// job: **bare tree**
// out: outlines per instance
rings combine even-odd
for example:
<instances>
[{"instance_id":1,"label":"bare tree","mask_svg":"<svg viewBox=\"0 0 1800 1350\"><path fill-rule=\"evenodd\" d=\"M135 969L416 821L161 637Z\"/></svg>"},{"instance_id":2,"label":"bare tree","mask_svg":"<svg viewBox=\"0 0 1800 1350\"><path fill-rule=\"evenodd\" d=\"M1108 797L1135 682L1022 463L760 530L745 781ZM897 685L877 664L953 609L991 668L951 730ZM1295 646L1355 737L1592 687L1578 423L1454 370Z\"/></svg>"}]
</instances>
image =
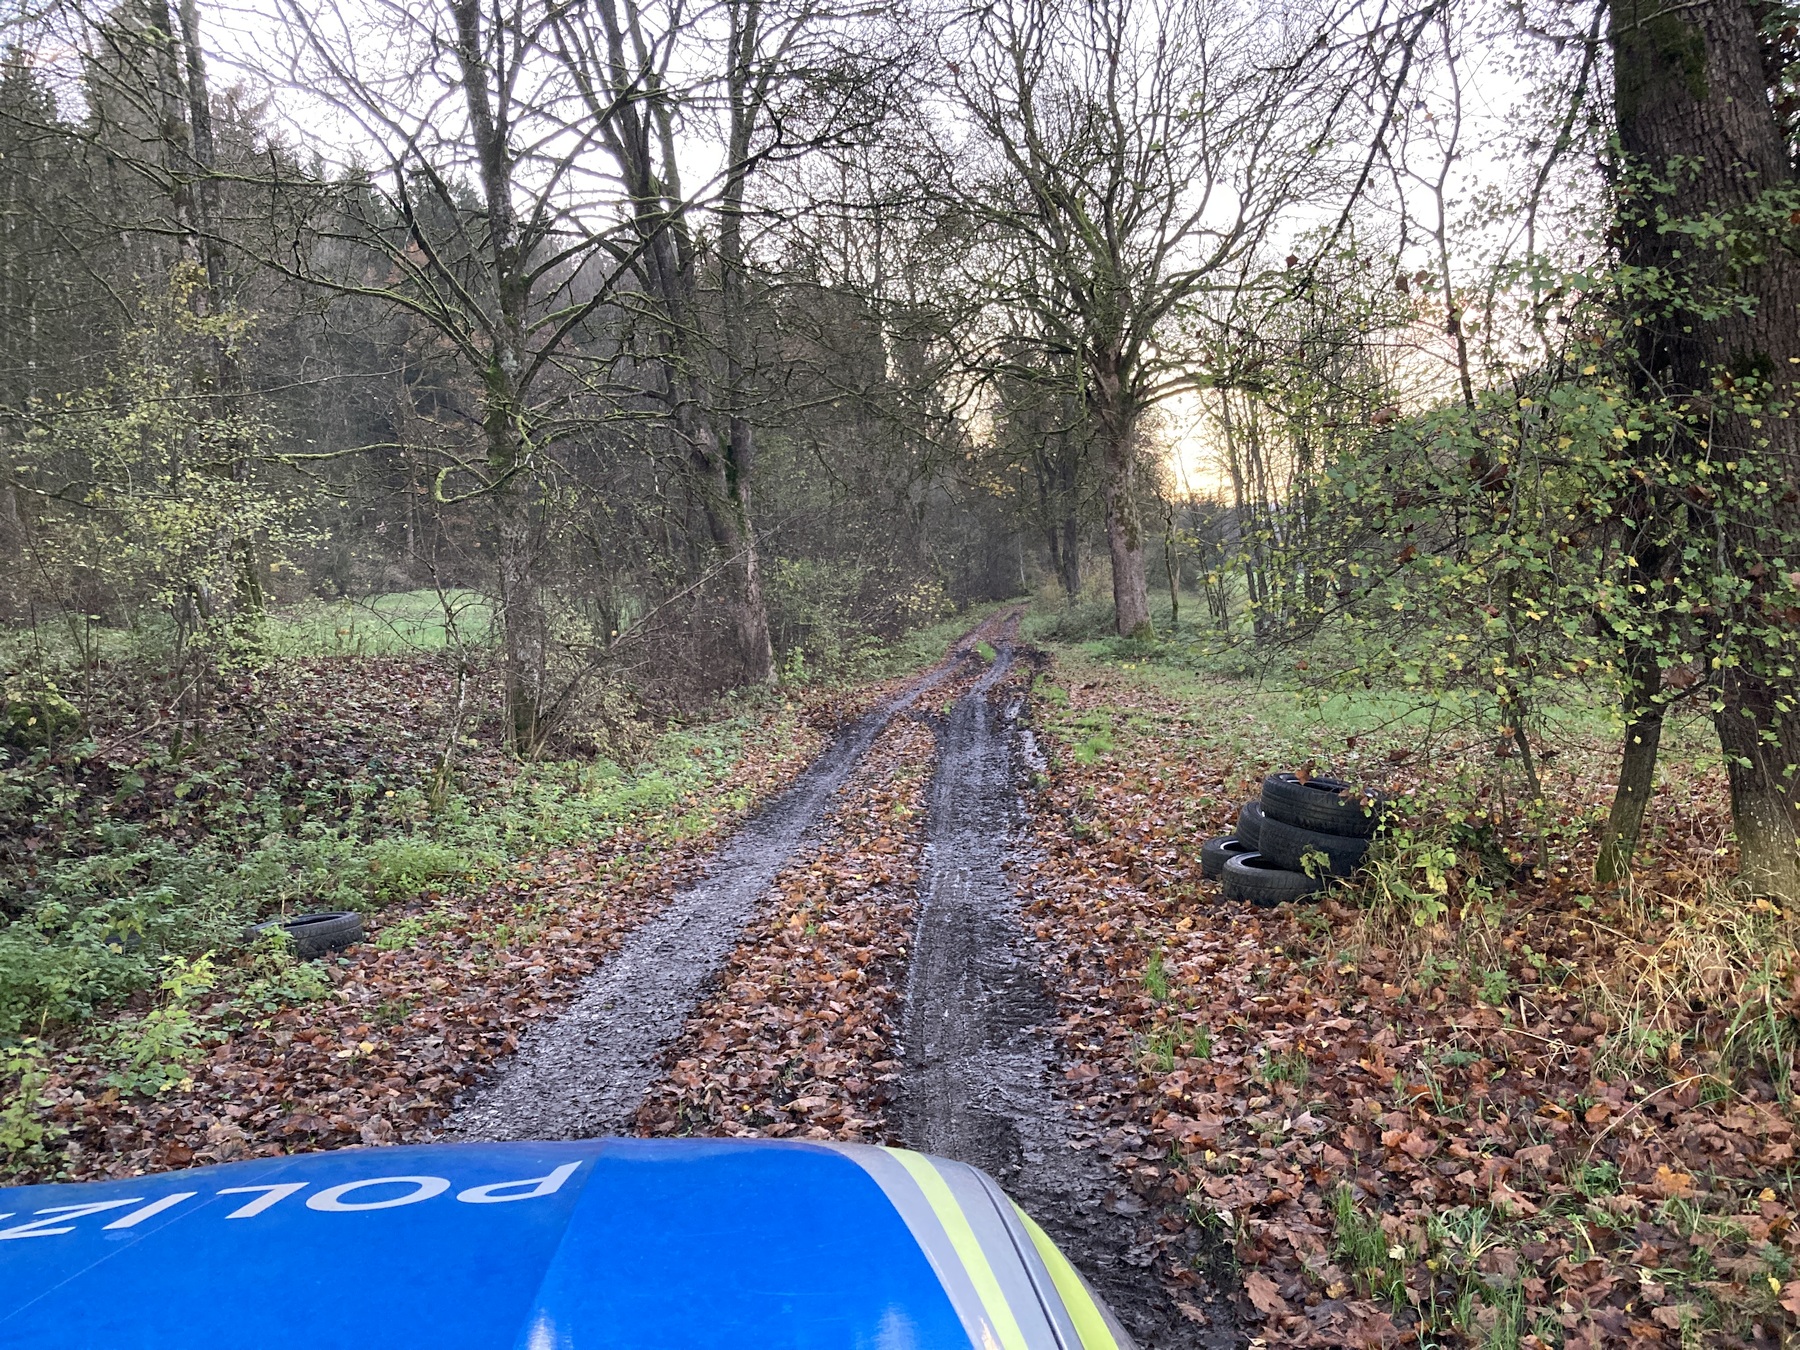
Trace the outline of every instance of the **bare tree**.
<instances>
[{"instance_id":1,"label":"bare tree","mask_svg":"<svg viewBox=\"0 0 1800 1350\"><path fill-rule=\"evenodd\" d=\"M283 265L342 294L378 298L438 335L479 391L479 440L465 452L448 451L436 478L438 501L482 499L495 511L498 553L494 580L512 738L522 753L537 750L564 695L552 687L553 638L544 568L557 443L584 430L581 396L595 367L576 342L620 279L617 186L591 164L594 144L609 131L617 110L606 102L582 106L546 46L556 7L533 3L489 8L473 0L442 0L426 5L386 0L351 13L285 1L281 10L287 57L313 97L324 98L347 123L350 151L381 157L379 171L329 183L336 224L320 225L318 238L350 246L337 252L317 248ZM379 253L381 268L363 266L369 247Z\"/></svg>"},{"instance_id":2,"label":"bare tree","mask_svg":"<svg viewBox=\"0 0 1800 1350\"><path fill-rule=\"evenodd\" d=\"M764 167L828 146L859 122L868 87L849 73L862 63L851 55L850 22L829 0L729 0L698 13L676 0L594 0L565 8L558 21L559 50L594 116L598 136L623 182L637 250L632 314L653 336L643 364L653 376L645 392L660 405L694 484L714 560L731 587L729 639L738 680L768 682L775 674L756 522L758 269L751 234L762 218L750 188ZM717 154L718 170L692 189L684 183L684 168Z\"/></svg>"},{"instance_id":3,"label":"bare tree","mask_svg":"<svg viewBox=\"0 0 1800 1350\"><path fill-rule=\"evenodd\" d=\"M1146 634L1150 626L1139 479L1144 413L1195 379L1178 330L1183 307L1211 288L1233 285L1312 171L1333 105L1325 95L1325 43L1305 15L1199 0L1156 6L1140 0L1004 0L950 18L941 46L943 84L958 110L944 137L960 150L941 165L935 190L978 221L989 245L978 260L993 303L991 351L1003 354L1031 341L1075 362L1090 438L1099 452L1117 629L1122 634ZM1323 107L1310 123L1302 114L1315 95Z\"/></svg>"}]
</instances>

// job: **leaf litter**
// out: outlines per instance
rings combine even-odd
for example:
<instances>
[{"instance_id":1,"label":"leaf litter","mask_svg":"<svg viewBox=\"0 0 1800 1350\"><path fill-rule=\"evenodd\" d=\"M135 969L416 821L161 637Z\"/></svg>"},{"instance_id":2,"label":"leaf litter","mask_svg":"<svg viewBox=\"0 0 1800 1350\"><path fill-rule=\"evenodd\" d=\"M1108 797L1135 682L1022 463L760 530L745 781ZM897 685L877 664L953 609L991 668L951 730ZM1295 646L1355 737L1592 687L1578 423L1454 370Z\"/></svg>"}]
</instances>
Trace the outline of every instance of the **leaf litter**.
<instances>
[{"instance_id":1,"label":"leaf litter","mask_svg":"<svg viewBox=\"0 0 1800 1350\"><path fill-rule=\"evenodd\" d=\"M1639 979L1677 937L1625 939L1626 918L1577 893L1569 857L1551 859L1504 913L1464 914L1493 963L1480 978L1448 980L1418 936L1376 926L1350 893L1270 911L1223 901L1198 866L1201 841L1226 830L1263 770L1198 734L1196 709L1123 674L1085 665L1053 720L1065 744L1034 804L1039 859L1022 889L1062 1009L1068 1083L1087 1100L1093 1146L1109 1156L1168 1236L1156 1271L1175 1288L1203 1283L1178 1235L1199 1226L1229 1233L1243 1271L1243 1292L1266 1345L1770 1345L1790 1343L1800 1311L1793 1175L1795 1113L1772 1072L1729 1071L1703 1033L1729 1017L1728 1008L1687 1008L1659 1066L1630 1060L1619 1016L1622 970ZM1716 787L1663 804L1662 857L1646 860L1673 902L1721 850ZM1561 782L1575 840L1593 783ZM1102 721L1129 739L1116 753L1081 754ZM1791 1016L1799 988L1789 971L1775 1001Z\"/></svg>"},{"instance_id":2,"label":"leaf litter","mask_svg":"<svg viewBox=\"0 0 1800 1350\"><path fill-rule=\"evenodd\" d=\"M923 847L924 794L935 755L935 734L919 715L902 715L883 733L844 790L817 843L778 876L770 905L728 961L716 992L695 1009L681 1038L670 1051L668 1075L650 1091L636 1118L639 1133L780 1137L876 1142L889 1140L886 1113L900 1068L895 1041Z\"/></svg>"},{"instance_id":3,"label":"leaf litter","mask_svg":"<svg viewBox=\"0 0 1800 1350\"><path fill-rule=\"evenodd\" d=\"M447 885L373 916L368 941L272 979L271 1007L257 1009L241 997L242 978L215 999L202 995L191 1011L197 1057L157 1092L121 1090L111 1063L94 1053L95 1035L50 1037L52 1055L35 1101L43 1122L61 1137L56 1152L21 1171L18 1180L82 1180L347 1145L430 1139L459 1093L514 1050L527 1026L560 1010L624 936L695 878L717 841L759 803L788 785L815 756L833 727L888 698L908 681L897 678L854 688L812 691L764 711L728 776L736 810L715 791L697 794L621 824L605 841L547 849L479 885ZM143 1009L118 1013L99 1035L127 1039L145 1022ZM378 699L368 698L372 718L383 715Z\"/></svg>"},{"instance_id":4,"label":"leaf litter","mask_svg":"<svg viewBox=\"0 0 1800 1350\"><path fill-rule=\"evenodd\" d=\"M1194 1232L1224 1233L1242 1266L1244 1310L1268 1345L1775 1345L1791 1340L1800 1312L1793 1178L1795 1119L1778 1062L1726 1064L1723 1052L1743 1030L1741 965L1713 931L1690 924L1729 858L1716 783L1657 803L1661 827L1643 868L1665 920L1580 894L1572 851L1520 880L1503 912L1454 916L1421 935L1375 925L1352 892L1272 912L1221 902L1197 855L1266 768L1196 734L1197 710L1129 678L1086 668L1042 742L1054 751L1032 802L1036 860L1020 874L1027 920L1061 1011L1064 1087L1084 1118L1078 1143L1108 1158L1123 1182L1117 1207L1152 1221L1151 1276L1190 1296L1219 1273L1196 1266ZM481 889L450 887L383 915L369 942L322 964L328 994L248 1020L239 1000L198 1006L201 1059L162 1093L122 1092L99 1064L55 1058L40 1096L69 1142L51 1174L80 1179L294 1150L428 1138L454 1096L571 995L622 936L692 876L727 820L681 838L632 824L602 846L549 849ZM766 921L734 954L717 991L691 1021L639 1117L639 1130L884 1140L896 1068L896 1019L918 872L924 785L935 749L927 726L905 718L884 733L814 850L782 873ZM731 778L760 799L793 777L820 742L787 734L752 747ZM1573 849L1602 794L1592 779L1563 771L1563 847ZM1447 979L1439 965L1451 925L1479 929L1489 969ZM821 729L888 696L897 680L808 705L807 724ZM1796 972L1780 969L1760 992L1777 1044L1800 1002ZM1384 772L1422 785L1427 764L1389 754ZM1515 862L1530 843L1496 810L1497 834ZM382 932L404 924L413 936L383 951ZM1092 731L1104 721L1129 753Z\"/></svg>"}]
</instances>

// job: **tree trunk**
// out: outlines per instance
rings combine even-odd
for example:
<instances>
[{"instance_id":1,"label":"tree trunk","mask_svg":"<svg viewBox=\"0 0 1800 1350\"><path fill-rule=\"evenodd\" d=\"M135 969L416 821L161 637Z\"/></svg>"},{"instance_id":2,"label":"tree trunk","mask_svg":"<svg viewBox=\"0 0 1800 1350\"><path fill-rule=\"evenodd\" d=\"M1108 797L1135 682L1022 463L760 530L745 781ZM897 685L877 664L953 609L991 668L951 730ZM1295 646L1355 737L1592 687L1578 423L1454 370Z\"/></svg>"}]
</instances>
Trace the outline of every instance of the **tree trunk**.
<instances>
[{"instance_id":1,"label":"tree trunk","mask_svg":"<svg viewBox=\"0 0 1800 1350\"><path fill-rule=\"evenodd\" d=\"M523 758L533 758L542 748L548 729L544 721L544 687L547 675L544 612L537 586L533 525L523 503L515 500L502 515L500 532L499 595L508 729L514 752Z\"/></svg>"},{"instance_id":2,"label":"tree trunk","mask_svg":"<svg viewBox=\"0 0 1800 1350\"><path fill-rule=\"evenodd\" d=\"M1635 627L1617 628L1609 614L1599 615L1600 632L1620 644L1625 671L1626 725L1615 792L1595 866L1595 882L1605 886L1625 879L1629 874L1651 793L1667 703L1661 695L1666 654L1674 635L1664 615L1648 633ZM1618 516L1634 523L1623 536L1629 562L1625 576L1631 594L1651 594L1651 586L1669 583L1674 560L1662 538L1664 527L1655 517L1659 505L1656 492L1646 485L1621 502Z\"/></svg>"},{"instance_id":3,"label":"tree trunk","mask_svg":"<svg viewBox=\"0 0 1800 1350\"><path fill-rule=\"evenodd\" d=\"M751 140L760 107L756 61L762 11L759 0L738 0L728 5L730 67L727 80L730 121L726 183L722 194L719 242L722 344L726 367L723 403L726 415L724 490L738 541L730 571L735 587L737 655L744 683L773 684L776 674L752 513L755 454L754 432L747 415L751 336L743 238L743 211L751 167Z\"/></svg>"},{"instance_id":4,"label":"tree trunk","mask_svg":"<svg viewBox=\"0 0 1800 1350\"><path fill-rule=\"evenodd\" d=\"M1643 819L1654 784L1654 776L1664 719L1664 705L1658 701L1662 674L1661 664L1653 650L1635 642L1627 649L1627 696L1631 715L1625 730L1615 794L1595 865L1595 881L1602 886L1626 879L1640 837Z\"/></svg>"},{"instance_id":5,"label":"tree trunk","mask_svg":"<svg viewBox=\"0 0 1800 1350\"><path fill-rule=\"evenodd\" d=\"M211 314L223 313L229 302L229 282L227 261L219 231L221 210L216 172L216 148L196 0L179 0L178 9L184 55L185 91L191 137L190 154L195 177L193 201L194 248L205 272L207 305ZM235 380L228 350L222 342L217 345L221 391Z\"/></svg>"},{"instance_id":6,"label":"tree trunk","mask_svg":"<svg viewBox=\"0 0 1800 1350\"><path fill-rule=\"evenodd\" d=\"M8 557L16 557L24 552L28 539L19 510L15 485L7 482L0 490L0 553Z\"/></svg>"},{"instance_id":7,"label":"tree trunk","mask_svg":"<svg viewBox=\"0 0 1800 1350\"><path fill-rule=\"evenodd\" d=\"M1130 448L1120 450L1109 444L1106 455L1104 489L1105 519L1111 563L1116 632L1121 636L1141 638L1152 636L1148 605L1147 576L1141 530L1132 491L1134 475Z\"/></svg>"},{"instance_id":8,"label":"tree trunk","mask_svg":"<svg viewBox=\"0 0 1800 1350\"><path fill-rule=\"evenodd\" d=\"M148 38L153 46L157 97L158 134L171 196L175 230L183 244L197 250L200 232L196 224L191 134L187 121L186 85L180 65L174 18L167 0L153 0L147 11L150 27ZM193 261L202 261L196 251Z\"/></svg>"},{"instance_id":9,"label":"tree trunk","mask_svg":"<svg viewBox=\"0 0 1800 1350\"><path fill-rule=\"evenodd\" d=\"M1072 601L1079 597L1081 587L1080 552L1080 524L1076 515L1071 511L1061 521L1060 579L1067 598Z\"/></svg>"},{"instance_id":10,"label":"tree trunk","mask_svg":"<svg viewBox=\"0 0 1800 1350\"><path fill-rule=\"evenodd\" d=\"M502 357L495 357L487 382L485 427L489 467L496 483L493 493L498 539L498 612L508 728L514 752L527 759L538 755L548 734L549 626L542 593L541 561L544 525L540 496L528 464L528 448L520 442L516 413L516 397Z\"/></svg>"},{"instance_id":11,"label":"tree trunk","mask_svg":"<svg viewBox=\"0 0 1800 1350\"><path fill-rule=\"evenodd\" d=\"M1796 704L1793 588L1786 580L1800 528L1800 421L1792 417L1800 355L1800 260L1788 241L1795 175L1764 77L1757 18L1745 0L1699 0L1675 9L1653 0L1615 0L1609 36L1615 59L1616 118L1626 171L1618 193L1627 287L1640 275L1656 280L1628 298L1636 311L1641 387L1659 397L1665 414L1685 419L1674 431L1677 470L1669 490L1681 492L1709 533L1689 564L1705 581L1713 609L1711 654L1718 662L1715 722L1728 772L1742 877L1758 892L1799 901L1800 711Z\"/></svg>"},{"instance_id":12,"label":"tree trunk","mask_svg":"<svg viewBox=\"0 0 1800 1350\"><path fill-rule=\"evenodd\" d=\"M1775 896L1787 902L1800 901L1800 850L1796 827L1796 765L1800 765L1800 725L1795 716L1792 691L1780 683L1737 668L1725 670L1720 693L1724 706L1714 719L1729 773L1734 828L1739 850L1739 873L1755 893Z\"/></svg>"},{"instance_id":13,"label":"tree trunk","mask_svg":"<svg viewBox=\"0 0 1800 1350\"><path fill-rule=\"evenodd\" d=\"M221 234L221 205L209 86L200 39L200 23L196 0L179 0L176 10L181 28L184 85L190 135L189 154L194 181L192 189L194 248L204 274L204 301L207 314L215 318L226 313L231 303L229 264ZM236 607L239 615L255 620L265 612L265 602L255 538L245 535L231 541ZM226 422L234 415L233 401L242 395L242 375L230 345L222 334L214 334L211 343L214 416ZM233 461L233 480L242 485L249 483L255 466L247 454L238 454Z\"/></svg>"},{"instance_id":14,"label":"tree trunk","mask_svg":"<svg viewBox=\"0 0 1800 1350\"><path fill-rule=\"evenodd\" d=\"M1081 447L1067 428L1044 434L1036 444L1032 457L1038 492L1039 508L1047 551L1053 571L1068 601L1076 600L1081 588L1079 499ZM1067 415L1059 399L1057 413L1060 418Z\"/></svg>"},{"instance_id":15,"label":"tree trunk","mask_svg":"<svg viewBox=\"0 0 1800 1350\"><path fill-rule=\"evenodd\" d=\"M1136 498L1137 417L1114 369L1095 371L1098 423L1102 448L1102 481L1105 521L1111 563L1116 632L1123 637L1146 638L1153 635L1149 611L1143 531Z\"/></svg>"},{"instance_id":16,"label":"tree trunk","mask_svg":"<svg viewBox=\"0 0 1800 1350\"><path fill-rule=\"evenodd\" d=\"M523 380L528 369L527 310L529 295L529 260L523 254L513 200L515 163L507 135L495 115L481 25L483 13L475 0L454 0L451 8L457 32L456 44L470 126L480 173L489 269L498 303L487 322L488 366L484 373L483 424L498 536L498 600L508 719L515 752L528 757L539 753L547 734L549 634L540 574L544 526L543 503L525 419Z\"/></svg>"},{"instance_id":17,"label":"tree trunk","mask_svg":"<svg viewBox=\"0 0 1800 1350\"><path fill-rule=\"evenodd\" d=\"M728 458L718 456L711 482L712 498L708 503L708 516L715 546L724 557L724 572L733 595L731 632L737 669L732 684L774 683L776 674L765 598L761 586L760 557L751 522L750 482L732 471L734 465L748 466L749 424L734 419L731 427L743 437Z\"/></svg>"},{"instance_id":18,"label":"tree trunk","mask_svg":"<svg viewBox=\"0 0 1800 1350\"><path fill-rule=\"evenodd\" d=\"M718 251L720 302L714 318L698 300L704 251L692 235L676 166L673 111L657 78L632 75L641 54L627 39L627 25L611 3L596 7L608 44L607 86L617 108L607 116L608 146L621 171L642 250L640 273L661 307L658 362L662 398L696 489L710 541L731 594L729 683L773 683L775 668L754 523L755 435L748 413L752 347L742 226L749 177L755 167L750 147L766 94L758 55L762 17L760 0L730 0L725 7L728 44L726 79L728 139L719 211Z\"/></svg>"},{"instance_id":19,"label":"tree trunk","mask_svg":"<svg viewBox=\"0 0 1800 1350\"><path fill-rule=\"evenodd\" d=\"M1176 557L1176 546L1177 534L1173 506L1165 504L1164 562L1171 604L1171 632L1178 630L1180 605L1179 588L1179 569Z\"/></svg>"}]
</instances>

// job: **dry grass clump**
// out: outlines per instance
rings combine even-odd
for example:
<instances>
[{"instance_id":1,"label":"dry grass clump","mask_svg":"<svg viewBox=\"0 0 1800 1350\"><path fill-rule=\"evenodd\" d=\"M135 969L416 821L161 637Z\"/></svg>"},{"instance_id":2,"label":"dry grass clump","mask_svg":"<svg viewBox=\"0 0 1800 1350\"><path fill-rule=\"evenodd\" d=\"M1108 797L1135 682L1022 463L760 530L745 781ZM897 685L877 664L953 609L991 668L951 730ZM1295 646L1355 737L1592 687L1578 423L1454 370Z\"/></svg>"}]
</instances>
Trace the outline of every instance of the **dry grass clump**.
<instances>
[{"instance_id":1,"label":"dry grass clump","mask_svg":"<svg viewBox=\"0 0 1800 1350\"><path fill-rule=\"evenodd\" d=\"M1594 969L1594 997L1616 1029L1608 1044L1608 1060L1632 1076L1655 1067L1672 1072L1689 1063L1736 1090L1745 1076L1765 1077L1783 1103L1792 1097L1796 1045L1800 1043L1800 916L1745 891L1719 874L1698 873L1667 888L1633 894L1609 923L1594 925L1613 940Z\"/></svg>"}]
</instances>

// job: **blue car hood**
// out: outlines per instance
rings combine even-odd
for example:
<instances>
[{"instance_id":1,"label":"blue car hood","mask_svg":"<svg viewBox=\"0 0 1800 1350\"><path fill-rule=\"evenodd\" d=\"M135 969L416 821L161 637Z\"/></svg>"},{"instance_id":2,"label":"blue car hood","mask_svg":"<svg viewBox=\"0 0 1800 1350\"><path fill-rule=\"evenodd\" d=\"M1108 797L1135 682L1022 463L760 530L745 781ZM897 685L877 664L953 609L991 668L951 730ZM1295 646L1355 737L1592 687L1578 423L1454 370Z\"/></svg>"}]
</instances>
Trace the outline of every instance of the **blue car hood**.
<instances>
[{"instance_id":1,"label":"blue car hood","mask_svg":"<svg viewBox=\"0 0 1800 1350\"><path fill-rule=\"evenodd\" d=\"M1090 1348L1057 1293L1058 1278L1017 1236L1020 1227L993 1183L974 1170L889 1150L759 1141L607 1141L394 1147L271 1158L116 1182L0 1189L0 1345L11 1347L254 1347L258 1350L417 1347L450 1350L594 1350L603 1347L769 1347L906 1350L910 1347ZM945 1179L965 1199L946 1208L932 1188Z\"/></svg>"}]
</instances>

